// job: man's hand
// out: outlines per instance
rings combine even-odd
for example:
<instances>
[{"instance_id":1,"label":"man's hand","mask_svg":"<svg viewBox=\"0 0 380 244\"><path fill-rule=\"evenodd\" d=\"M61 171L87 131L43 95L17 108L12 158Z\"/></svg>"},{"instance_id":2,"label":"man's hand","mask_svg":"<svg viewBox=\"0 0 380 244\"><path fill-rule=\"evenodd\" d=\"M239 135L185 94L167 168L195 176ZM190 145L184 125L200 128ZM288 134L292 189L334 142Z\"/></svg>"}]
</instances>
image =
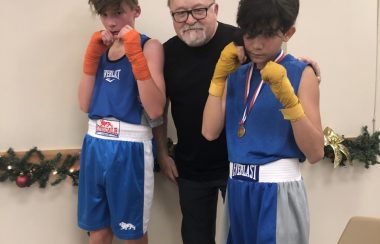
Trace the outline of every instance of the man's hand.
<instances>
[{"instance_id":1,"label":"man's hand","mask_svg":"<svg viewBox=\"0 0 380 244\"><path fill-rule=\"evenodd\" d=\"M158 161L162 171L170 181L176 184L177 184L178 173L174 160L169 156L167 154L167 156L159 158Z\"/></svg>"},{"instance_id":2,"label":"man's hand","mask_svg":"<svg viewBox=\"0 0 380 244\"><path fill-rule=\"evenodd\" d=\"M309 57L305 56L300 56L302 57L298 57L299 60L304 62L309 63L314 71L315 75L316 75L319 82L320 84L321 80L321 72L319 64L315 61Z\"/></svg>"}]
</instances>

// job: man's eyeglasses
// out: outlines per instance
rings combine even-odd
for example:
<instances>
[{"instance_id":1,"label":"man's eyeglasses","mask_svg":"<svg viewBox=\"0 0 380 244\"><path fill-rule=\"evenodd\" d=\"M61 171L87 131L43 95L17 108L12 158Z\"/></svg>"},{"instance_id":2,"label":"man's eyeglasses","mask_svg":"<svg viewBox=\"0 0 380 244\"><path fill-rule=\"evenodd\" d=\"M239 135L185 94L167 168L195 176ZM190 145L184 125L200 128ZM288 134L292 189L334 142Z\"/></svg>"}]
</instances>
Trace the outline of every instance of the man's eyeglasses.
<instances>
[{"instance_id":1,"label":"man's eyeglasses","mask_svg":"<svg viewBox=\"0 0 380 244\"><path fill-rule=\"evenodd\" d=\"M186 22L189 16L190 13L195 20L201 20L207 17L207 13L209 8L216 3L211 3L208 7L191 9L192 10L188 10L173 12L171 14L175 22L179 23L183 23Z\"/></svg>"}]
</instances>

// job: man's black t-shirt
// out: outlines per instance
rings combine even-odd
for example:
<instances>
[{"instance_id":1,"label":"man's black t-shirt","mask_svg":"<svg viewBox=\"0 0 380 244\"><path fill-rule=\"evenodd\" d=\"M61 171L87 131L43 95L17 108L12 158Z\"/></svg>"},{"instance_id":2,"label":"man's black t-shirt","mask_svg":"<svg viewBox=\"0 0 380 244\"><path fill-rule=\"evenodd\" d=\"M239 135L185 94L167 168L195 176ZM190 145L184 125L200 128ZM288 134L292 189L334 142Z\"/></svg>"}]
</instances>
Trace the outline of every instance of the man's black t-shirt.
<instances>
[{"instance_id":1,"label":"man's black t-shirt","mask_svg":"<svg viewBox=\"0 0 380 244\"><path fill-rule=\"evenodd\" d=\"M208 141L202 136L201 132L203 111L208 95L208 91L215 66L224 47L233 40L236 27L224 24L219 22L217 30L213 38L205 45L198 47L190 47L176 36L164 43L165 59L164 73L166 84L166 89L167 95L171 102L171 111L174 123L177 131L178 141L175 151L175 160L179 173L180 177L191 180L202 181L226 179L228 175L228 162L226 141L224 129L218 139L213 141Z\"/></svg>"}]
</instances>

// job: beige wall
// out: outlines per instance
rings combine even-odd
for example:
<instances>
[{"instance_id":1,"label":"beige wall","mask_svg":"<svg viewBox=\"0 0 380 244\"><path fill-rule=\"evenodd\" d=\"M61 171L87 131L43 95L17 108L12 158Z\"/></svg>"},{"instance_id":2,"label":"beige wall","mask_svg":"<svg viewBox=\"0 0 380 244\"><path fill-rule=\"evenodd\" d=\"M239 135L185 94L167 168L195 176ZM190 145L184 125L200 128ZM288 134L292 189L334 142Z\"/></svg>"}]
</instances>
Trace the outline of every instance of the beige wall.
<instances>
[{"instance_id":1,"label":"beige wall","mask_svg":"<svg viewBox=\"0 0 380 244\"><path fill-rule=\"evenodd\" d=\"M70 0L63 1L47 0L31 1L7 1L0 10L1 29L0 62L1 85L0 104L0 152L12 147L16 150L27 150L35 146L45 149L79 148L86 128L86 116L78 110L76 90L81 70L81 61L88 39L92 32L101 27L96 17L90 14L86 1ZM375 104L375 91L380 94L380 83L376 88L376 57L380 53L376 48L377 40L376 0L359 1L351 0L327 0L313 1L301 0L301 11L297 26L297 33L288 45L288 51L296 55L307 55L317 59L322 69L321 98L321 109L324 126L330 126L338 133L353 137L358 134L362 125L368 125L371 130ZM0 243L9 244L36 243L77 244L86 243L86 235L76 227L76 189L67 182L55 187L21 189L11 183L0 183ZM379 197L380 182L379 177L380 165L367 170L361 166L333 169L327 160L313 166L303 165L304 178L309 190L309 198L311 213L311 244L331 244L336 242L348 219L354 215L380 216ZM176 188L160 175L156 175L155 195L150 232L150 239L152 244L180 244L180 216ZM165 1L141 0L143 12L137 23L138 29L163 42L174 34ZM220 20L233 24L238 1L220 0ZM377 121L375 129L380 130L380 108L378 96L375 117ZM173 127L170 133L174 139Z\"/></svg>"}]
</instances>

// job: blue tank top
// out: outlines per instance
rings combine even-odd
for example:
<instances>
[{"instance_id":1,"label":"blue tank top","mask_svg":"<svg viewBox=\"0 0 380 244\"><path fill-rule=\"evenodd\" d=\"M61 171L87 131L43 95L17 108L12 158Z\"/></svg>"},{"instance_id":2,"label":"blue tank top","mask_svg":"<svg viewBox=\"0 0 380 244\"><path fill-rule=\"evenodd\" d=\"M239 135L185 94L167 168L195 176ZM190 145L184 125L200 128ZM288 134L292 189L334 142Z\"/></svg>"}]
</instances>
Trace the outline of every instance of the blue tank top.
<instances>
[{"instance_id":1,"label":"blue tank top","mask_svg":"<svg viewBox=\"0 0 380 244\"><path fill-rule=\"evenodd\" d=\"M97 119L109 117L115 118L121 121L133 124L143 124L144 112L142 104L140 100L136 80L133 74L131 64L126 56L114 61L108 60L108 51L101 56L95 79L94 89L91 104L88 115L90 119ZM141 34L141 45L142 47L149 38L146 36Z\"/></svg>"},{"instance_id":2,"label":"blue tank top","mask_svg":"<svg viewBox=\"0 0 380 244\"><path fill-rule=\"evenodd\" d=\"M245 134L242 138L237 136L238 127L244 111L245 106L244 97L245 86L247 73L252 63L249 63L242 66L235 72L229 76L228 81L226 104L226 133L227 139L229 160L232 162L251 164L265 164L283 158L297 158L301 161L305 161L305 157L296 144L293 134L290 122L284 119L280 109L284 108L273 94L268 84L264 83L250 113L249 113L244 125L246 130ZM292 84L296 94L297 94L302 74L307 64L299 61L290 55L286 55L279 63L286 68L288 77ZM251 79L251 86L248 99L248 103L251 101L252 95L258 86L261 80L260 70L254 67Z\"/></svg>"}]
</instances>

